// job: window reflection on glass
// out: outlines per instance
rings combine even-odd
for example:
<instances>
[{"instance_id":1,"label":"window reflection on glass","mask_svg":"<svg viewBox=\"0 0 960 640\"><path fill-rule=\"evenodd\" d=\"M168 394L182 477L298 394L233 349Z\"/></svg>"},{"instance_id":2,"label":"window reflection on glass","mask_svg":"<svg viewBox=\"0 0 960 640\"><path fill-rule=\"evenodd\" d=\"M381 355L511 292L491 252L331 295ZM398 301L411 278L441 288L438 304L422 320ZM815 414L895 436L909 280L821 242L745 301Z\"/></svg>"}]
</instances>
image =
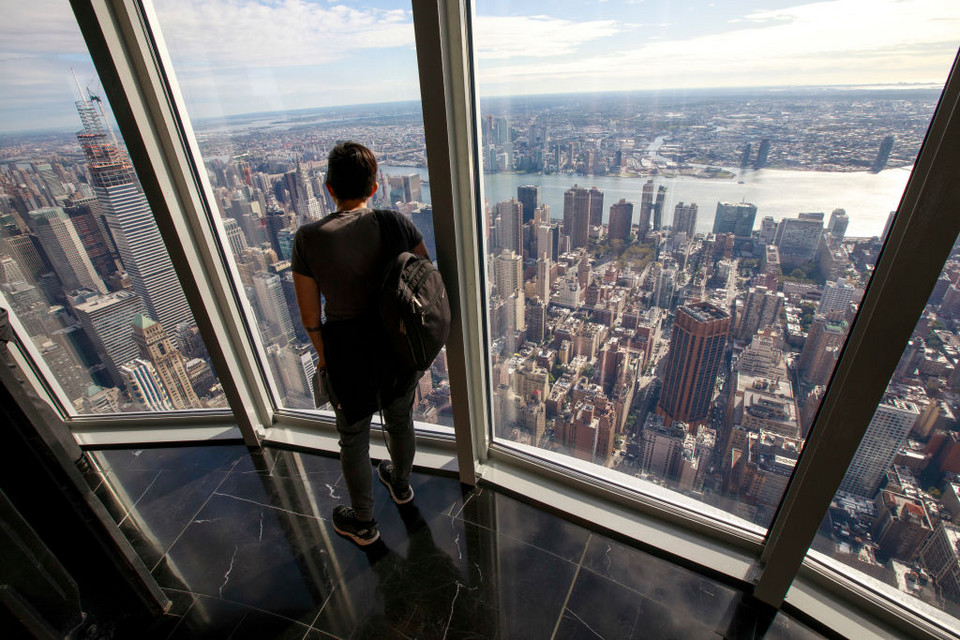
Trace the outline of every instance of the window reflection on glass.
<instances>
[{"instance_id":1,"label":"window reflection on glass","mask_svg":"<svg viewBox=\"0 0 960 640\"><path fill-rule=\"evenodd\" d=\"M760 9L742 3L626 1L589 4L477 0L474 23L488 280L487 303L495 438L563 456L570 464L632 487L700 508L728 521L755 528L768 526L791 477L915 159L956 50L955 26L960 10L952 3L842 1Z\"/></svg>"},{"instance_id":2,"label":"window reflection on glass","mask_svg":"<svg viewBox=\"0 0 960 640\"><path fill-rule=\"evenodd\" d=\"M326 155L338 140L356 140L372 149L379 161L379 186L370 206L395 209L410 217L422 233L432 259L436 257L411 10L408 2L356 4L295 2L288 3L157 0L156 9L200 147L225 234L254 315L250 320L259 334L267 367L284 407L313 409L310 381L317 358L299 319L290 267L291 243L299 225L327 216L335 208L324 186ZM415 420L452 425L445 355L442 351L428 374L421 378L415 402Z\"/></svg>"},{"instance_id":3,"label":"window reflection on glass","mask_svg":"<svg viewBox=\"0 0 960 640\"><path fill-rule=\"evenodd\" d=\"M226 401L150 209L114 122L68 2L47 0L38 4L10 7L0 28L3 54L18 60L0 67L0 79L6 89L0 103L0 291L4 305L15 314L70 405L68 409L82 414L179 410L226 407Z\"/></svg>"}]
</instances>

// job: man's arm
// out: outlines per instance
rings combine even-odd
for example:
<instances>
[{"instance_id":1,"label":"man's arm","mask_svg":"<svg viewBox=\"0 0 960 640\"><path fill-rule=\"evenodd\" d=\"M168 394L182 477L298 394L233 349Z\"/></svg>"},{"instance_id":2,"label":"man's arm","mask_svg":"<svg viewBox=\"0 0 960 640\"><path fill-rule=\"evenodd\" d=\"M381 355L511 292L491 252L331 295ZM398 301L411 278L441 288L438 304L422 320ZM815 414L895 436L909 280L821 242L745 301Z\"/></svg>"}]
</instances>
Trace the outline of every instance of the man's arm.
<instances>
[{"instance_id":1,"label":"man's arm","mask_svg":"<svg viewBox=\"0 0 960 640\"><path fill-rule=\"evenodd\" d=\"M317 365L318 369L322 369L326 366L323 348L323 342L321 332L321 292L317 283L312 277L295 272L293 272L294 286L302 324L307 332L319 357Z\"/></svg>"}]
</instances>

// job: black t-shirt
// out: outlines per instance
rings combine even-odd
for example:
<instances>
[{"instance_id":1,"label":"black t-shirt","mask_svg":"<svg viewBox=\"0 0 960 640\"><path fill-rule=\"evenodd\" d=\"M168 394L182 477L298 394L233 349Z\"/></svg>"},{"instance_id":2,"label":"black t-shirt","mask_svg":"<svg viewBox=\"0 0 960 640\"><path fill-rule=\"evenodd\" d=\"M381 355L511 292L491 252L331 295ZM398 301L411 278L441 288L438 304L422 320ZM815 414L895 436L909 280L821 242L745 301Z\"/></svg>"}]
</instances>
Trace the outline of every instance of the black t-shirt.
<instances>
[{"instance_id":1,"label":"black t-shirt","mask_svg":"<svg viewBox=\"0 0 960 640\"><path fill-rule=\"evenodd\" d=\"M382 273L389 259L404 251L410 251L422 242L422 236L410 220L396 212L366 209L334 213L324 219L301 226L294 239L291 263L292 271L314 278L323 296L326 321L322 330L324 355L334 395L351 424L367 416L410 390L418 377L417 372L402 365L394 353L379 315L379 302Z\"/></svg>"},{"instance_id":2,"label":"black t-shirt","mask_svg":"<svg viewBox=\"0 0 960 640\"><path fill-rule=\"evenodd\" d=\"M294 272L314 278L325 299L324 311L328 321L351 319L364 315L375 309L379 294L381 272L385 261L381 248L382 242L380 226L374 211L366 208L347 212L337 212L318 221L302 225L295 235L292 251L291 268ZM395 212L380 212L392 216L399 224L390 226L389 234L398 233L396 252L410 251L422 241L422 235L408 218Z\"/></svg>"}]
</instances>

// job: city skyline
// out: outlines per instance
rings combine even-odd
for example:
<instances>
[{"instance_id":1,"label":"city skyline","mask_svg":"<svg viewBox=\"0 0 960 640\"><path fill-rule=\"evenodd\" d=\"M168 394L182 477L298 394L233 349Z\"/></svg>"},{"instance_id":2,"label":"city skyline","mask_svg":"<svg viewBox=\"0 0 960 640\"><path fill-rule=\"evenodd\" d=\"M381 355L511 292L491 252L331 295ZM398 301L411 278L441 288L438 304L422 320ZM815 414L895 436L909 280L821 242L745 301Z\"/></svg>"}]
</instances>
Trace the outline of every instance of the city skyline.
<instances>
[{"instance_id":1,"label":"city skyline","mask_svg":"<svg viewBox=\"0 0 960 640\"><path fill-rule=\"evenodd\" d=\"M650 0L646 2L522 3L522 13L499 11L482 2L476 6L475 34L479 87L484 95L537 95L569 92L573 87L588 92L782 86L848 86L942 84L955 51L960 24L960 6L949 2L835 0L828 2L777 2L765 9L753 2L681 4ZM411 11L385 2L367 2L360 9L343 2L220 0L198 6L188 0L159 0L155 8L179 84L195 118L337 106L419 100ZM96 74L67 2L42 0L29 6L10 6L0 32L0 79L8 90L0 100L0 132L70 127L70 114L61 106L77 99L69 68L75 68L82 83L96 90ZM355 77L370 76L372 81L357 85ZM858 29L848 28L855 17Z\"/></svg>"}]
</instances>

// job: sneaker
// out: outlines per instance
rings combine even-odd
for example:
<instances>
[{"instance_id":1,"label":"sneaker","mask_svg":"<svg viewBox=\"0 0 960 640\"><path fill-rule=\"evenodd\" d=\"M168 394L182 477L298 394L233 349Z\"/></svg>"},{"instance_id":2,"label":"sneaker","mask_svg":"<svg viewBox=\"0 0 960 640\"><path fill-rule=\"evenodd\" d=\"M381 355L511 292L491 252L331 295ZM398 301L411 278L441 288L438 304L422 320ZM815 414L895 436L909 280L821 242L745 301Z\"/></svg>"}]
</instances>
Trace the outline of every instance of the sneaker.
<instances>
[{"instance_id":1,"label":"sneaker","mask_svg":"<svg viewBox=\"0 0 960 640\"><path fill-rule=\"evenodd\" d=\"M344 505L339 505L333 509L332 521L334 530L340 535L349 539L362 546L371 544L380 538L377 524L375 520L365 522L357 519L355 510Z\"/></svg>"},{"instance_id":2,"label":"sneaker","mask_svg":"<svg viewBox=\"0 0 960 640\"><path fill-rule=\"evenodd\" d=\"M382 460L378 466L378 476L381 482L387 487L394 502L399 505L408 503L413 500L414 496L413 489L408 484L402 488L395 484L393 480L394 466L389 460Z\"/></svg>"}]
</instances>

